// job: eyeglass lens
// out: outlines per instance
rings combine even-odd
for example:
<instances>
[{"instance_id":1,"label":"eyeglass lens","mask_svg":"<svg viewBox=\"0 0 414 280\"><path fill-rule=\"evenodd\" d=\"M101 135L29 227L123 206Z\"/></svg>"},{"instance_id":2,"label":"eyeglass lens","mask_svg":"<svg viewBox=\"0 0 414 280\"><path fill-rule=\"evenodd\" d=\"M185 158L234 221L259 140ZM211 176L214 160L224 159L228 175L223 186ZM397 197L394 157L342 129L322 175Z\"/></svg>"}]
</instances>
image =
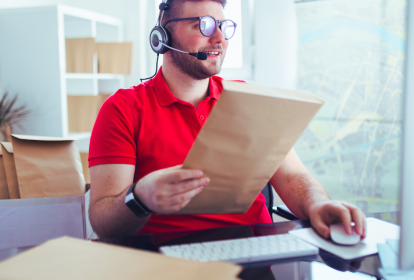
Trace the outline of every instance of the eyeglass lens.
<instances>
[{"instance_id":1,"label":"eyeglass lens","mask_svg":"<svg viewBox=\"0 0 414 280\"><path fill-rule=\"evenodd\" d=\"M200 21L200 30L203 35L208 37L213 35L216 30L216 22L214 18L207 16L208 17L203 17ZM226 20L227 21L223 21L220 28L225 38L225 39L229 39L234 35L235 29L234 23L232 21Z\"/></svg>"},{"instance_id":2,"label":"eyeglass lens","mask_svg":"<svg viewBox=\"0 0 414 280\"><path fill-rule=\"evenodd\" d=\"M232 38L235 32L235 26L233 22L228 20L227 20L223 22L222 22L221 26L221 30L225 38L228 39Z\"/></svg>"}]
</instances>

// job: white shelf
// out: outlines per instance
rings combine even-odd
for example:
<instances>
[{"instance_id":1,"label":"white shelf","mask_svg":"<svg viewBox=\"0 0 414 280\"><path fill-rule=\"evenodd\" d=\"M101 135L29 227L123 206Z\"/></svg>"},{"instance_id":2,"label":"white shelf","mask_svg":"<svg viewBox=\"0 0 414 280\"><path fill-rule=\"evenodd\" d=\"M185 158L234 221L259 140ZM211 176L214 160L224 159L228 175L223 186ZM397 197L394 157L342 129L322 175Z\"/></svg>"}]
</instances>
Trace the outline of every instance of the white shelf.
<instances>
[{"instance_id":1,"label":"white shelf","mask_svg":"<svg viewBox=\"0 0 414 280\"><path fill-rule=\"evenodd\" d=\"M124 75L119 74L115 74L97 73L66 73L66 79L88 79L107 80L116 79L121 80L119 79L124 79Z\"/></svg>"},{"instance_id":2,"label":"white shelf","mask_svg":"<svg viewBox=\"0 0 414 280\"><path fill-rule=\"evenodd\" d=\"M74 139L76 140L89 139L91 135L91 132L72 132L68 133L68 138Z\"/></svg>"},{"instance_id":3,"label":"white shelf","mask_svg":"<svg viewBox=\"0 0 414 280\"><path fill-rule=\"evenodd\" d=\"M111 94L115 92L120 88L123 88L125 83L125 76L117 74L91 73L65 73L66 83L66 95L91 95L96 96L100 93Z\"/></svg>"},{"instance_id":4,"label":"white shelf","mask_svg":"<svg viewBox=\"0 0 414 280\"><path fill-rule=\"evenodd\" d=\"M67 95L97 95L101 93L113 93L120 88L124 87L124 77L120 75L97 73L97 62L95 62L94 73L66 73L66 53L65 38L93 37L98 42L123 42L123 25L122 20L93 12L63 5L54 5L52 6L0 9L0 70L1 76L0 91L18 92L20 102L25 103L28 109L32 112L30 117L22 123L22 129L16 127L16 133L59 137L76 137L81 151L87 151L89 143L90 133L69 133L68 122ZM22 69L21 65L26 65Z\"/></svg>"},{"instance_id":5,"label":"white shelf","mask_svg":"<svg viewBox=\"0 0 414 280\"><path fill-rule=\"evenodd\" d=\"M85 10L69 6L63 5L58 5L59 12L63 14L71 16L77 18L81 18L110 25L120 26L124 25L120 19L113 17L105 15L100 14L95 12Z\"/></svg>"},{"instance_id":6,"label":"white shelf","mask_svg":"<svg viewBox=\"0 0 414 280\"><path fill-rule=\"evenodd\" d=\"M68 137L66 138L75 139L80 152L88 152L89 150L89 145L91 134L91 132L81 132L77 133L68 133Z\"/></svg>"}]
</instances>

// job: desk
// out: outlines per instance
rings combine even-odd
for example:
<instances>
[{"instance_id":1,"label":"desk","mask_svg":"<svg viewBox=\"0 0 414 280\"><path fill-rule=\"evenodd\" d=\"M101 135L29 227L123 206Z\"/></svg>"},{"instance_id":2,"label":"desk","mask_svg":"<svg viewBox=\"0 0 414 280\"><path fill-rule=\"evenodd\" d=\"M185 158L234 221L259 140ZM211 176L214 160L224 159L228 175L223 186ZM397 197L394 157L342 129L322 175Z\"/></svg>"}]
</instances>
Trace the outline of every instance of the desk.
<instances>
[{"instance_id":1,"label":"desk","mask_svg":"<svg viewBox=\"0 0 414 280\"><path fill-rule=\"evenodd\" d=\"M377 270L381 265L377 255L369 256L363 259L351 261L352 262L345 261L329 253L320 250L319 255L311 258L298 258L268 262L261 262L244 265L244 269L238 278L244 279L285 280L283 279L302 280L347 280L382 279ZM281 234L286 233L290 230L308 227L311 225L306 221L298 221L279 222L279 223L229 227L195 231L138 236L121 238L109 238L97 240L99 242L157 252L160 246L209 241L221 240L254 236L259 236ZM377 218L396 223L398 219L398 212L370 214L366 216ZM15 249L0 250L0 261L13 256L29 248L13 248Z\"/></svg>"},{"instance_id":2,"label":"desk","mask_svg":"<svg viewBox=\"0 0 414 280\"><path fill-rule=\"evenodd\" d=\"M243 265L244 269L239 277L246 280L249 279L282 280L286 279L299 280L336 280L347 279L345 280L382 279L377 269L381 266L378 255L369 256L363 259L351 261L346 261L327 252L320 250L319 256L311 258L295 258L291 259L267 262L261 262ZM160 246L200 242L269 235L282 234L294 229L310 227L309 222L300 220L266 224L262 224L246 226L238 226L186 232L158 234L120 238L109 238L97 240L97 241L111 244L157 252ZM390 213L370 214L368 216L390 221L396 222L397 218L397 213Z\"/></svg>"}]
</instances>

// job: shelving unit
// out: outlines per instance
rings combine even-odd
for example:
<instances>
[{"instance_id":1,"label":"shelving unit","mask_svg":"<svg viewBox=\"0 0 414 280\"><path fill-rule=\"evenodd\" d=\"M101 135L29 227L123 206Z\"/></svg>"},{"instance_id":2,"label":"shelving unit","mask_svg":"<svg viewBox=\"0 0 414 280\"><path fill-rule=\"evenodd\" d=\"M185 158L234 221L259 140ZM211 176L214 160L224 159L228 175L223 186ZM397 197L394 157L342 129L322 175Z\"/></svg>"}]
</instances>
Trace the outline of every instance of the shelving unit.
<instances>
[{"instance_id":1,"label":"shelving unit","mask_svg":"<svg viewBox=\"0 0 414 280\"><path fill-rule=\"evenodd\" d=\"M30 117L22 124L22 128L16 128L15 133L38 135L76 138L81 151L88 151L90 133L69 133L68 128L67 95L97 95L101 93L113 93L118 89L124 87L125 80L123 75L97 73L97 59L95 54L93 73L66 73L65 38L71 38L94 37L96 42L123 42L123 24L120 19L64 5L49 6L24 8L0 9L0 92L8 92L19 95L19 102L26 105L31 112Z\"/></svg>"}]
</instances>

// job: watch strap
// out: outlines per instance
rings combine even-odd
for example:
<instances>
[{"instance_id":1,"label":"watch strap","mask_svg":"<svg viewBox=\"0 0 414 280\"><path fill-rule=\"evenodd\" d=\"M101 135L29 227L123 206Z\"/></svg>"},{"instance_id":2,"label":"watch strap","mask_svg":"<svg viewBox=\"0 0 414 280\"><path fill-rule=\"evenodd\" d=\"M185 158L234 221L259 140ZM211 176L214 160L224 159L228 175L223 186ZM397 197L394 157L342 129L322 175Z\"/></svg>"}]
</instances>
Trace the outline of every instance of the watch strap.
<instances>
[{"instance_id":1,"label":"watch strap","mask_svg":"<svg viewBox=\"0 0 414 280\"><path fill-rule=\"evenodd\" d=\"M136 184L135 182L129 189L125 198L125 203L128 208L137 216L139 217L143 217L148 215L152 213L152 211L146 207L144 203L143 204L135 194L134 191Z\"/></svg>"}]
</instances>

